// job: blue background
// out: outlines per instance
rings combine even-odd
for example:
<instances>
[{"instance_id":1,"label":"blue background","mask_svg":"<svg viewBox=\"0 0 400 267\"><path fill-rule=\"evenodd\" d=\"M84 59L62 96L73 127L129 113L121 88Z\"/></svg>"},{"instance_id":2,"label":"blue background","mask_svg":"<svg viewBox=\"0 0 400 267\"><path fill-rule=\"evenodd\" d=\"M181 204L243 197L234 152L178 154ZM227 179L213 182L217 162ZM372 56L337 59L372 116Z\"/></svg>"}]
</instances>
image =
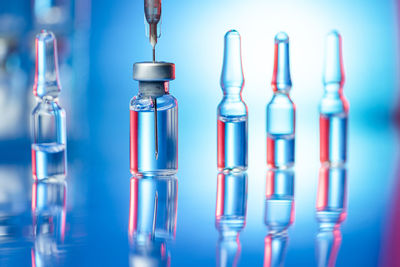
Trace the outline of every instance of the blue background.
<instances>
[{"instance_id":1,"label":"blue background","mask_svg":"<svg viewBox=\"0 0 400 267\"><path fill-rule=\"evenodd\" d=\"M171 266L215 266L218 233L214 226L217 182L216 155L216 108L222 97L219 81L223 54L223 35L230 29L237 29L242 37L242 53L245 82L243 97L249 109L249 153L247 223L240 236L242 247L240 266L262 266L264 251L264 238L268 230L263 222L266 170L265 106L272 96L273 38L278 31L286 31L290 37L291 69L293 86L291 95L296 105L295 221L289 232L289 243L285 261L286 266L315 266L315 237L317 230L315 210L319 164L318 104L323 92L322 75L325 35L334 28L342 34L344 63L346 78L344 93L350 103L348 171L348 216L342 227L343 238L336 266L366 266L389 265L395 255L389 255L395 222L396 196L400 172L398 166L398 140L395 116L398 97L398 4L394 1L241 1L179 1L163 0L161 34L156 50L156 59L176 63L176 80L170 83L170 91L179 101L179 172L178 211L176 237L171 252ZM127 266L129 250L127 233L129 205L129 101L137 92L137 83L132 80L132 63L151 59L151 47L146 37L142 1L92 1L88 49L84 52L89 56L89 82L85 93L70 99L82 105L85 116L75 116L77 123L86 129L84 135L75 135L76 127L69 132L69 157L67 233L69 245L69 261L76 266ZM23 195L30 195L29 142L23 143L15 153L20 153L16 162L7 162L8 150L2 149L3 168L16 169L21 181ZM21 250L20 254L29 257L29 250ZM24 204L29 205L30 198L26 197ZM1 118L7 118L7 114L1 114ZM63 92L70 90L64 86Z\"/></svg>"}]
</instances>

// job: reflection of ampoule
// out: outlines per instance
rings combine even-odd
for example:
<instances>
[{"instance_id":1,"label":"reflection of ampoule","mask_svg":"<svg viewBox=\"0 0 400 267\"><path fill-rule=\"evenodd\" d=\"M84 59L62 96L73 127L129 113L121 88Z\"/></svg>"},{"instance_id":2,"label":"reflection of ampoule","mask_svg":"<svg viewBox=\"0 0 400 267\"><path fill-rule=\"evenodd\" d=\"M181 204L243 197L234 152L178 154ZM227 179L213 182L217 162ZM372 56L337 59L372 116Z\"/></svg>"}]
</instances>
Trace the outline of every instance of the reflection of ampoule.
<instances>
[{"instance_id":1,"label":"reflection of ampoule","mask_svg":"<svg viewBox=\"0 0 400 267\"><path fill-rule=\"evenodd\" d=\"M39 102L32 112L33 139L32 148L32 172L34 179L40 180L47 178L64 178L66 173L66 135L65 112L58 104L58 98L61 88L59 80L56 38L52 32L43 30L36 37L36 64L35 81L33 91Z\"/></svg>"},{"instance_id":2,"label":"reflection of ampoule","mask_svg":"<svg viewBox=\"0 0 400 267\"><path fill-rule=\"evenodd\" d=\"M176 176L159 176L155 177L135 177L131 178L129 222L129 238L131 247L130 256L130 266L170 266L170 253L168 247L168 242L174 240L176 229L177 203L177 196L178 184Z\"/></svg>"},{"instance_id":3,"label":"reflection of ampoule","mask_svg":"<svg viewBox=\"0 0 400 267\"><path fill-rule=\"evenodd\" d=\"M66 226L66 184L63 182L36 182L32 186L32 211L34 235L35 239L34 246L32 250L32 266L53 266L58 265L62 262L62 258L65 253L62 253L60 247L64 241Z\"/></svg>"},{"instance_id":4,"label":"reflection of ampoule","mask_svg":"<svg viewBox=\"0 0 400 267\"><path fill-rule=\"evenodd\" d=\"M245 227L247 203L247 173L237 172L233 173L229 173L219 173L217 179L217 195L215 220L216 227L219 232L219 237L217 247L217 266L237 266L239 262L241 247L239 237L241 230Z\"/></svg>"},{"instance_id":5,"label":"reflection of ampoule","mask_svg":"<svg viewBox=\"0 0 400 267\"><path fill-rule=\"evenodd\" d=\"M346 159L347 127L347 122L349 106L348 103L343 94L344 72L342 58L341 36L338 32L333 31L327 35L326 44L324 74L324 94L320 103L320 159L321 163L328 162L332 164L338 164L345 163Z\"/></svg>"},{"instance_id":6,"label":"reflection of ampoule","mask_svg":"<svg viewBox=\"0 0 400 267\"><path fill-rule=\"evenodd\" d=\"M247 124L248 114L246 104L243 102L241 94L244 83L244 78L242 69L241 54L241 39L239 34L236 30L232 30L226 33L225 38L224 58L223 67L221 75L221 85L224 95L217 109L218 117L217 127L218 127L217 139L218 143L217 147L218 167L219 170L247 170Z\"/></svg>"},{"instance_id":7,"label":"reflection of ampoule","mask_svg":"<svg viewBox=\"0 0 400 267\"><path fill-rule=\"evenodd\" d=\"M267 165L272 168L287 168L294 165L295 147L295 106L290 97L289 94L292 84L290 75L289 56L289 39L286 33L280 32L275 37L275 48L274 67L272 83L271 83L274 94L272 100L268 103L266 112L267 114Z\"/></svg>"},{"instance_id":8,"label":"reflection of ampoule","mask_svg":"<svg viewBox=\"0 0 400 267\"><path fill-rule=\"evenodd\" d=\"M291 170L278 170L268 170L267 174L266 183L265 215L264 221L266 226L268 227L268 233L265 238L264 257L264 267L283 266L287 242L288 236L288 229L294 220L294 172Z\"/></svg>"},{"instance_id":9,"label":"reflection of ampoule","mask_svg":"<svg viewBox=\"0 0 400 267\"><path fill-rule=\"evenodd\" d=\"M322 267L326 266L330 267L335 266L337 256L340 246L342 237L341 236L340 226L346 217L346 203L347 199L346 196L347 184L346 169L341 167L330 167L322 166L320 169L318 189L316 208L316 215L319 226L318 233L316 237L317 255L318 266Z\"/></svg>"}]
</instances>

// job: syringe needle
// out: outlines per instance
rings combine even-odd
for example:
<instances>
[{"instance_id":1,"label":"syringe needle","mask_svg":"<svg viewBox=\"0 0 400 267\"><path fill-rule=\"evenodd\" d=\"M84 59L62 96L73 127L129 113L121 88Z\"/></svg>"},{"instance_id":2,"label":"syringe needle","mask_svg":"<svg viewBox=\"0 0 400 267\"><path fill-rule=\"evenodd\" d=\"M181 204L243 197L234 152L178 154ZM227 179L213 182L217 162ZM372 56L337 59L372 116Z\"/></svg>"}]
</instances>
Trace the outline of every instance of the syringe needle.
<instances>
[{"instance_id":1,"label":"syringe needle","mask_svg":"<svg viewBox=\"0 0 400 267\"><path fill-rule=\"evenodd\" d=\"M154 45L152 50L153 54L153 62L155 62L155 47Z\"/></svg>"},{"instance_id":2,"label":"syringe needle","mask_svg":"<svg viewBox=\"0 0 400 267\"><path fill-rule=\"evenodd\" d=\"M155 155L156 161L158 158L158 134L157 117L157 100L155 97L153 101L154 109L154 118L155 140Z\"/></svg>"},{"instance_id":3,"label":"syringe needle","mask_svg":"<svg viewBox=\"0 0 400 267\"><path fill-rule=\"evenodd\" d=\"M153 217L152 234L154 235L155 233L157 222L156 222L158 206L158 192L156 192L154 199L153 216Z\"/></svg>"}]
</instances>

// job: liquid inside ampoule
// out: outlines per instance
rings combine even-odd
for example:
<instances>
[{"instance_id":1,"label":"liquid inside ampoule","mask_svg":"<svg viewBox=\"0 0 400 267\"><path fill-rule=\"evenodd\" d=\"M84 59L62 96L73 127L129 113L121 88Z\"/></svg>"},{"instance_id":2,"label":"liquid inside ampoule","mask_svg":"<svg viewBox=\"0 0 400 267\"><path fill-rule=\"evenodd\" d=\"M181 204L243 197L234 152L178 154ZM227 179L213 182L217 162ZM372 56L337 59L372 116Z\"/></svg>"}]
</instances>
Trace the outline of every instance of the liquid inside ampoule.
<instances>
[{"instance_id":1,"label":"liquid inside ampoule","mask_svg":"<svg viewBox=\"0 0 400 267\"><path fill-rule=\"evenodd\" d=\"M62 177L66 175L66 147L64 144L54 143L48 143L32 144L32 169L33 177L39 180L47 178L57 178L58 176Z\"/></svg>"},{"instance_id":2,"label":"liquid inside ampoule","mask_svg":"<svg viewBox=\"0 0 400 267\"><path fill-rule=\"evenodd\" d=\"M247 166L247 116L235 117L225 117L219 116L217 126L218 124L218 169L222 170L225 169L230 169L245 170Z\"/></svg>"},{"instance_id":3,"label":"liquid inside ampoule","mask_svg":"<svg viewBox=\"0 0 400 267\"><path fill-rule=\"evenodd\" d=\"M279 135L281 136L267 134L267 165L270 167L285 168L289 168L294 165L295 145L295 138L294 134L288 135Z\"/></svg>"},{"instance_id":4,"label":"liquid inside ampoule","mask_svg":"<svg viewBox=\"0 0 400 267\"><path fill-rule=\"evenodd\" d=\"M130 168L132 173L153 174L174 174L177 170L177 128L178 124L177 117L177 108L176 104L166 106L162 106L161 100L157 110L158 152L158 158L155 157L155 128L154 108L146 110L130 110L130 154Z\"/></svg>"},{"instance_id":5,"label":"liquid inside ampoule","mask_svg":"<svg viewBox=\"0 0 400 267\"><path fill-rule=\"evenodd\" d=\"M320 158L321 162L329 162L342 163L346 161L346 154L347 126L347 121L348 119L346 115L326 115L320 114Z\"/></svg>"}]
</instances>

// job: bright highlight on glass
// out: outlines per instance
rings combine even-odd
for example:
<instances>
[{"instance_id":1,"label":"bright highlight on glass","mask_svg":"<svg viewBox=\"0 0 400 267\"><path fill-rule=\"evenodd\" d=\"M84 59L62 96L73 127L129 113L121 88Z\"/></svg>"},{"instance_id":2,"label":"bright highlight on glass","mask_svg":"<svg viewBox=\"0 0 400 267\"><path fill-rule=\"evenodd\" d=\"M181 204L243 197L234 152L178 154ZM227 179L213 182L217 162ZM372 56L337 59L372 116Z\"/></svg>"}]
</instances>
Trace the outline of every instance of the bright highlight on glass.
<instances>
[{"instance_id":1,"label":"bright highlight on glass","mask_svg":"<svg viewBox=\"0 0 400 267\"><path fill-rule=\"evenodd\" d=\"M33 88L33 94L38 98L38 103L32 113L33 140L32 147L32 170L33 178L38 180L47 179L55 179L64 178L66 174L66 131L65 112L58 104L58 96L61 90L61 86L59 80L57 56L57 43L54 34L43 29L36 37L36 61L35 82Z\"/></svg>"},{"instance_id":2,"label":"bright highlight on glass","mask_svg":"<svg viewBox=\"0 0 400 267\"><path fill-rule=\"evenodd\" d=\"M266 109L267 123L267 165L271 168L289 168L294 165L295 149L295 106L289 94L292 84L290 76L289 51L289 38L285 32L279 32L275 38L275 51L273 76L271 85L274 93L272 99L268 104Z\"/></svg>"},{"instance_id":3,"label":"bright highlight on glass","mask_svg":"<svg viewBox=\"0 0 400 267\"><path fill-rule=\"evenodd\" d=\"M219 170L235 170L242 171L247 169L248 161L248 140L247 127L248 113L246 104L243 102L241 93L244 85L244 79L242 67L241 52L241 38L239 32L232 30L226 33L225 38L223 66L221 76L221 85L224 95L222 100L218 106L217 111L217 162Z\"/></svg>"},{"instance_id":4,"label":"bright highlight on glass","mask_svg":"<svg viewBox=\"0 0 400 267\"><path fill-rule=\"evenodd\" d=\"M333 31L328 34L326 41L325 62L324 69L324 94L321 100L319 110L320 108L320 163L342 164L346 162L347 146L347 130L349 105L343 94L344 76L342 53L342 40L340 35L337 31Z\"/></svg>"}]
</instances>

